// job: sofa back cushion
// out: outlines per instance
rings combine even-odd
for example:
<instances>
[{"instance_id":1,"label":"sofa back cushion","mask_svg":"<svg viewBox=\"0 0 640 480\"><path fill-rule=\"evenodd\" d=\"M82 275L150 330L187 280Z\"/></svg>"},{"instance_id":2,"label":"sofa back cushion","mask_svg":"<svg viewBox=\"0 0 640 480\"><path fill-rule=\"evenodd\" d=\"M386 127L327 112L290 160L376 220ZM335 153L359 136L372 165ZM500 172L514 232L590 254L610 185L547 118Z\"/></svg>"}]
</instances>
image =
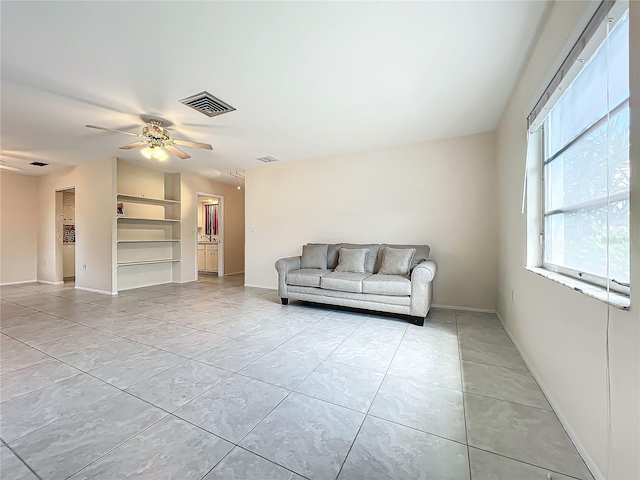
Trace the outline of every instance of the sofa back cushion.
<instances>
[{"instance_id":1,"label":"sofa back cushion","mask_svg":"<svg viewBox=\"0 0 640 480\"><path fill-rule=\"evenodd\" d=\"M326 267L322 267L332 270L335 269L338 263L339 255L339 251L343 246L342 242L338 244L328 244L327 255L327 263ZM322 245L324 244L310 243L308 245Z\"/></svg>"},{"instance_id":2,"label":"sofa back cushion","mask_svg":"<svg viewBox=\"0 0 640 480\"><path fill-rule=\"evenodd\" d=\"M378 256L378 253L380 248L380 244L355 244L346 243L342 244L342 248L353 249L368 249L369 251L366 262L365 267L365 271L369 273L373 273L376 268Z\"/></svg>"},{"instance_id":3,"label":"sofa back cushion","mask_svg":"<svg viewBox=\"0 0 640 480\"><path fill-rule=\"evenodd\" d=\"M339 259L338 264L335 269L335 272L341 272L360 273L360 274L367 273L365 267L369 251L368 249L353 249L341 248L339 254Z\"/></svg>"},{"instance_id":4,"label":"sofa back cushion","mask_svg":"<svg viewBox=\"0 0 640 480\"><path fill-rule=\"evenodd\" d=\"M411 263L411 272L414 267L425 260L429 260L430 256L430 247L427 245L404 245L382 244L380 247L380 253L387 247L391 247L397 249L415 249L416 251ZM381 260L382 255L379 253L375 269L375 273L379 273L378 272L380 268Z\"/></svg>"},{"instance_id":5,"label":"sofa back cushion","mask_svg":"<svg viewBox=\"0 0 640 480\"><path fill-rule=\"evenodd\" d=\"M412 260L415 254L416 250L415 248L407 249L398 249L390 247L386 247L380 251L380 265L378 273L384 275L409 275L411 267Z\"/></svg>"},{"instance_id":6,"label":"sofa back cushion","mask_svg":"<svg viewBox=\"0 0 640 480\"><path fill-rule=\"evenodd\" d=\"M367 273L377 273L380 267L381 257L380 253L385 247L389 246L393 248L402 249L415 248L416 252L411 263L411 271L418 264L430 258L430 247L427 245L405 245L383 244L359 244L340 243L336 244L328 244L327 255L327 269L334 270L338 263L340 248L356 249L369 248L369 253L365 267ZM323 245L316 243L310 243L307 245Z\"/></svg>"},{"instance_id":7,"label":"sofa back cushion","mask_svg":"<svg viewBox=\"0 0 640 480\"><path fill-rule=\"evenodd\" d=\"M310 244L303 246L303 252L301 258L301 269L326 269L327 263L328 244Z\"/></svg>"}]
</instances>

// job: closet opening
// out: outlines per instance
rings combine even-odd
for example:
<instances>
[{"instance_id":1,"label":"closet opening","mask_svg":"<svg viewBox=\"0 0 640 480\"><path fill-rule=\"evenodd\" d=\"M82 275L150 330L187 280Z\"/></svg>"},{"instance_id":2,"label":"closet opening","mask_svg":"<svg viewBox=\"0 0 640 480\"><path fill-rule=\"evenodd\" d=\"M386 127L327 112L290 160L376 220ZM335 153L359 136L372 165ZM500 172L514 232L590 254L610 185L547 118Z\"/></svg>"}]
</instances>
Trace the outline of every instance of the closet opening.
<instances>
[{"instance_id":1,"label":"closet opening","mask_svg":"<svg viewBox=\"0 0 640 480\"><path fill-rule=\"evenodd\" d=\"M196 222L197 280L208 278L224 276L224 242L223 219L224 199L221 195L198 193L196 202L197 208Z\"/></svg>"},{"instance_id":2,"label":"closet opening","mask_svg":"<svg viewBox=\"0 0 640 480\"><path fill-rule=\"evenodd\" d=\"M75 203L75 188L68 188L56 191L56 220L55 225L56 233L56 283L74 283L76 274L76 226Z\"/></svg>"}]
</instances>

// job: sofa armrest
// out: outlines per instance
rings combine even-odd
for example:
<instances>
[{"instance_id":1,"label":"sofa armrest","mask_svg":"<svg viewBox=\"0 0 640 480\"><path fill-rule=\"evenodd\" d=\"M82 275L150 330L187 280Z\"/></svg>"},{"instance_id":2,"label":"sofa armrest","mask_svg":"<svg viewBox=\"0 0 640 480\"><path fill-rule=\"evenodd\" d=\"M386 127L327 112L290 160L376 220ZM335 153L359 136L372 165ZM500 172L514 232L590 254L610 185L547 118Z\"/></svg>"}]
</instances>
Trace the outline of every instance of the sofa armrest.
<instances>
[{"instance_id":1,"label":"sofa armrest","mask_svg":"<svg viewBox=\"0 0 640 480\"><path fill-rule=\"evenodd\" d=\"M281 298L288 298L286 280L287 272L300 269L301 255L296 257L291 257L279 259L275 264L275 267L278 273L279 278L278 281L278 293Z\"/></svg>"},{"instance_id":2,"label":"sofa armrest","mask_svg":"<svg viewBox=\"0 0 640 480\"><path fill-rule=\"evenodd\" d=\"M426 260L417 265L413 270L411 276L411 303L410 307L412 316L425 317L429 310L432 298L432 282L437 271L437 264L431 260Z\"/></svg>"},{"instance_id":3,"label":"sofa armrest","mask_svg":"<svg viewBox=\"0 0 640 480\"><path fill-rule=\"evenodd\" d=\"M415 275L419 276L421 281L431 282L435 277L437 270L437 265L434 261L430 260L425 260L417 265L413 270L411 276L412 282Z\"/></svg>"}]
</instances>

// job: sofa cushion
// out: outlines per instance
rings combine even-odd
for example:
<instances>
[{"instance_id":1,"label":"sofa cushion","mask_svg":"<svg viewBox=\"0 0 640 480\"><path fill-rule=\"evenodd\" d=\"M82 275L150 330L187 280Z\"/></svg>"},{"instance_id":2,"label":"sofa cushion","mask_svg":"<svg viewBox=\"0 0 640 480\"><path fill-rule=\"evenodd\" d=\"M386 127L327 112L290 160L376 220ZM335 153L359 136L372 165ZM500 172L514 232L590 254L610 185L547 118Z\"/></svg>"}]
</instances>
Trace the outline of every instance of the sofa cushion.
<instances>
[{"instance_id":1,"label":"sofa cushion","mask_svg":"<svg viewBox=\"0 0 640 480\"><path fill-rule=\"evenodd\" d=\"M380 267L378 273L386 275L409 275L412 260L416 252L416 248L408 249L398 249L390 247L386 247L380 254L381 258Z\"/></svg>"},{"instance_id":2,"label":"sofa cushion","mask_svg":"<svg viewBox=\"0 0 640 480\"><path fill-rule=\"evenodd\" d=\"M378 273L379 270L383 252L385 248L390 247L398 249L408 249L415 248L416 252L412 260L411 265L411 271L420 263L426 260L430 260L430 247L427 245L397 245L381 244L380 247L380 254L378 255L377 264L374 272Z\"/></svg>"},{"instance_id":3,"label":"sofa cushion","mask_svg":"<svg viewBox=\"0 0 640 480\"><path fill-rule=\"evenodd\" d=\"M409 307L411 303L411 296L383 295L371 294L337 291L312 287L296 286L289 286L288 293L291 294L290 298L296 298L307 301L347 306L355 306L365 308L371 308L370 305L378 304ZM362 301L362 305L350 305L340 300ZM409 313L407 312L396 311L396 313ZM322 298L331 300L323 302Z\"/></svg>"},{"instance_id":4,"label":"sofa cushion","mask_svg":"<svg viewBox=\"0 0 640 480\"><path fill-rule=\"evenodd\" d=\"M394 275L374 274L364 279L362 283L362 292L366 293L382 295L401 296L411 296L411 282L407 276Z\"/></svg>"},{"instance_id":5,"label":"sofa cushion","mask_svg":"<svg viewBox=\"0 0 640 480\"><path fill-rule=\"evenodd\" d=\"M301 269L327 269L327 258L328 244L309 244L303 246L303 252L301 258Z\"/></svg>"},{"instance_id":6,"label":"sofa cushion","mask_svg":"<svg viewBox=\"0 0 640 480\"><path fill-rule=\"evenodd\" d=\"M286 283L290 285L294 285L316 287L320 287L321 282L320 281L321 277L331 272L330 270L322 269L300 269L288 272L286 278Z\"/></svg>"},{"instance_id":7,"label":"sofa cushion","mask_svg":"<svg viewBox=\"0 0 640 480\"><path fill-rule=\"evenodd\" d=\"M350 249L342 248L340 251L338 264L334 270L337 272L365 273L365 265L369 251L368 249Z\"/></svg>"},{"instance_id":8,"label":"sofa cushion","mask_svg":"<svg viewBox=\"0 0 640 480\"><path fill-rule=\"evenodd\" d=\"M369 254L365 266L365 271L370 273L374 273L375 268L377 264L378 253L380 248L380 244L350 244L346 243L342 244L343 248L352 249L369 249Z\"/></svg>"},{"instance_id":9,"label":"sofa cushion","mask_svg":"<svg viewBox=\"0 0 640 480\"><path fill-rule=\"evenodd\" d=\"M342 242L338 244L329 244L327 254L327 268L332 270L335 269L338 263L339 251L343 246ZM311 243L308 245L317 245L319 244Z\"/></svg>"},{"instance_id":10,"label":"sofa cushion","mask_svg":"<svg viewBox=\"0 0 640 480\"><path fill-rule=\"evenodd\" d=\"M362 293L362 284L364 279L372 274L366 273L340 272L333 272L322 276L320 284L321 288L329 290L343 291L348 292Z\"/></svg>"}]
</instances>

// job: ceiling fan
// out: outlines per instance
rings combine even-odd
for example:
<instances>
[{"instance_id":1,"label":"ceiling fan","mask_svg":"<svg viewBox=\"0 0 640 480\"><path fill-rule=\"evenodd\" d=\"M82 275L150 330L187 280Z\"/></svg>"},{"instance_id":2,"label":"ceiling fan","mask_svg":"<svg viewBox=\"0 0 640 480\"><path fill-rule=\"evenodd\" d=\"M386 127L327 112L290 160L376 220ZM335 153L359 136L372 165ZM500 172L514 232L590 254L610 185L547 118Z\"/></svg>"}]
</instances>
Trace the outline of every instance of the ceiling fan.
<instances>
[{"instance_id":1,"label":"ceiling fan","mask_svg":"<svg viewBox=\"0 0 640 480\"><path fill-rule=\"evenodd\" d=\"M129 150L139 147L146 146L141 152L149 160L152 156L162 162L170 157L164 152L164 149L182 159L187 159L192 157L175 146L177 145L181 146L213 150L212 146L208 144L176 139L171 138L169 131L163 127L163 122L159 120L149 119L142 130L142 134L135 133L91 125L85 125L89 128L120 133L141 138L142 140L120 147L120 149Z\"/></svg>"}]
</instances>

